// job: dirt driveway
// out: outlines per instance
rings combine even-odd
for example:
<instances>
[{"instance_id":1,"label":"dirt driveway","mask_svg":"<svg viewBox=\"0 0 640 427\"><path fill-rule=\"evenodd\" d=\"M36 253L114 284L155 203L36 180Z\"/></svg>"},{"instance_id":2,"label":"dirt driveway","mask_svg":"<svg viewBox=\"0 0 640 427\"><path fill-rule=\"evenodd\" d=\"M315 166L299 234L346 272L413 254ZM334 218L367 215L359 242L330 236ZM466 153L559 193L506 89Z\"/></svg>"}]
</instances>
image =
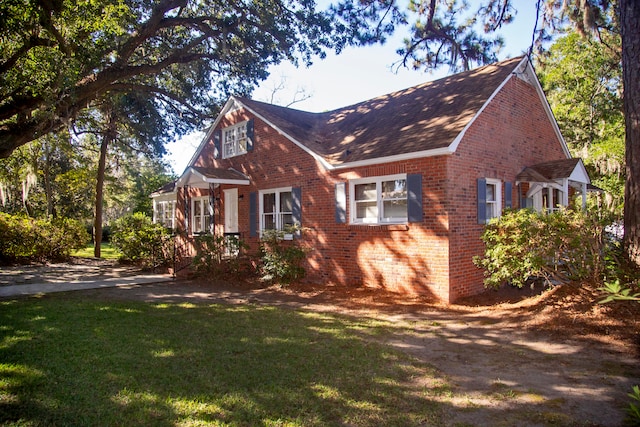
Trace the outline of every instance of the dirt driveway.
<instances>
[{"instance_id":1,"label":"dirt driveway","mask_svg":"<svg viewBox=\"0 0 640 427\"><path fill-rule=\"evenodd\" d=\"M295 309L321 311L351 316L364 316L387 320L393 325L394 333L380 340L429 363L444 378L437 397L447 408L447 425L464 426L620 426L624 424L625 410L630 400L627 395L634 384L640 384L640 365L638 357L640 338L640 304L600 305L594 303L598 298L597 292L588 287L566 286L549 291L511 290L494 292L451 306L442 306L420 299L408 299L379 290L301 285L283 289L278 287L257 288L253 285L236 285L195 281L178 281L173 283L87 291L97 297L142 300L152 302L176 302L246 304L268 304Z\"/></svg>"}]
</instances>

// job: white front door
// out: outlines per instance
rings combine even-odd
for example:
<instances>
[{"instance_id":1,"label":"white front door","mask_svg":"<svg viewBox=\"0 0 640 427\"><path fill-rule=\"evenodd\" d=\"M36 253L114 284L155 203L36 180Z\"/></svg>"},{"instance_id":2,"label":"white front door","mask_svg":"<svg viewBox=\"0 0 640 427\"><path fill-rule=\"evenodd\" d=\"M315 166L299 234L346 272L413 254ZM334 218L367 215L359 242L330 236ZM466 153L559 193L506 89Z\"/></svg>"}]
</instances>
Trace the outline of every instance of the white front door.
<instances>
[{"instance_id":1,"label":"white front door","mask_svg":"<svg viewBox=\"0 0 640 427\"><path fill-rule=\"evenodd\" d=\"M230 189L224 190L224 222L225 227L224 232L227 233L238 233L238 192L237 188Z\"/></svg>"}]
</instances>

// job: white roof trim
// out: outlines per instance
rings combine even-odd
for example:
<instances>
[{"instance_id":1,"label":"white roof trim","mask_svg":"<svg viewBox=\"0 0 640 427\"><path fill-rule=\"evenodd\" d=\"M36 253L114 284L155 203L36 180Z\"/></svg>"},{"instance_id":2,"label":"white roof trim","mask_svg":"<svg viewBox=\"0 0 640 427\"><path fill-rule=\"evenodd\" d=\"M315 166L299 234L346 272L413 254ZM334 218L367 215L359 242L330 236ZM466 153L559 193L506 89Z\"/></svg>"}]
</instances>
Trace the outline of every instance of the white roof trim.
<instances>
[{"instance_id":1,"label":"white roof trim","mask_svg":"<svg viewBox=\"0 0 640 427\"><path fill-rule=\"evenodd\" d=\"M176 188L193 183L192 178L195 178L196 188L198 184L215 184L219 185L223 184L240 185L249 185L250 181L248 178L242 179L210 178L196 170L192 167L188 167L181 177L177 180L176 184Z\"/></svg>"},{"instance_id":2,"label":"white roof trim","mask_svg":"<svg viewBox=\"0 0 640 427\"><path fill-rule=\"evenodd\" d=\"M228 100L214 122L209 128L196 151L188 163L188 167L192 166L211 137L213 131L228 112L242 107L246 109L311 156L327 170L334 170L371 165L450 154L455 153L466 132L512 77L520 75L525 77L535 88L558 139L567 158L572 157L545 96L539 81L528 58L525 56L510 75L501 83L483 105L469 121L448 147L395 155L339 164L333 164L323 157L300 142L233 96Z\"/></svg>"},{"instance_id":3,"label":"white roof trim","mask_svg":"<svg viewBox=\"0 0 640 427\"><path fill-rule=\"evenodd\" d=\"M591 183L590 179L583 162L580 158L574 169L568 178L571 181L577 182L585 184L589 184Z\"/></svg>"},{"instance_id":4,"label":"white roof trim","mask_svg":"<svg viewBox=\"0 0 640 427\"><path fill-rule=\"evenodd\" d=\"M451 152L455 152L459 144L465 135L467 131L485 109L493 100L502 89L510 80L514 76L524 75L526 80L534 86L556 135L561 144L563 151L568 158L572 157L565 141L561 134L557 123L542 89L539 81L534 71L528 58L525 56L510 75L503 81L458 135L451 144L449 148Z\"/></svg>"},{"instance_id":5,"label":"white roof trim","mask_svg":"<svg viewBox=\"0 0 640 427\"><path fill-rule=\"evenodd\" d=\"M338 170L340 169L351 168L375 165L415 159L420 158L433 157L443 155L449 155L455 153L448 147L441 148L421 151L376 158L345 163L337 165L332 165L332 169Z\"/></svg>"},{"instance_id":6,"label":"white roof trim","mask_svg":"<svg viewBox=\"0 0 640 427\"><path fill-rule=\"evenodd\" d=\"M523 58L524 65L521 63L516 69L515 74L524 74L529 82L533 85L537 92L546 113L556 135L567 158L572 158L568 146L561 133L557 122L542 88L539 80L528 58ZM521 68L525 68L520 71L517 70Z\"/></svg>"},{"instance_id":7,"label":"white roof trim","mask_svg":"<svg viewBox=\"0 0 640 427\"><path fill-rule=\"evenodd\" d=\"M215 129L224 116L230 111L239 108L238 102L233 96L228 99L224 106L217 116L216 119L208 128L198 147L189 161L185 170L183 174L186 172L189 167L193 166L195 162L210 139Z\"/></svg>"},{"instance_id":8,"label":"white roof trim","mask_svg":"<svg viewBox=\"0 0 640 427\"><path fill-rule=\"evenodd\" d=\"M323 157L307 147L294 138L254 110L249 107L245 105L240 101L236 102L241 105L257 117L266 123L272 128L274 129L283 136L292 142L304 151L311 155L314 159L323 165L326 169L331 170L335 169L335 166L331 164Z\"/></svg>"}]
</instances>

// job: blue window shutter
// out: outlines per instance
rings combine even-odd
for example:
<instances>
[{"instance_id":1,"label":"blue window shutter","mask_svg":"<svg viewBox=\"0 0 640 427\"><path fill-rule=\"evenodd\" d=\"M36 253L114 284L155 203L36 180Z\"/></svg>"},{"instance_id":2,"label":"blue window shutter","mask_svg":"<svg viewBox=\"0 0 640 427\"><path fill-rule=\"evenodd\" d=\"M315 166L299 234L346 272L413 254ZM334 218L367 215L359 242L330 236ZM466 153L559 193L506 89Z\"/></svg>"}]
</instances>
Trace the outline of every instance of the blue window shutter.
<instances>
[{"instance_id":1,"label":"blue window shutter","mask_svg":"<svg viewBox=\"0 0 640 427\"><path fill-rule=\"evenodd\" d=\"M292 188L292 218L295 225L300 226L302 225L301 212L302 214L301 190L300 186L296 188ZM296 230L295 236L300 237L301 233L300 230Z\"/></svg>"},{"instance_id":2,"label":"blue window shutter","mask_svg":"<svg viewBox=\"0 0 640 427\"><path fill-rule=\"evenodd\" d=\"M504 195L505 201L505 208L510 209L513 207L512 204L512 183L510 182L505 182L505 197Z\"/></svg>"},{"instance_id":3,"label":"blue window shutter","mask_svg":"<svg viewBox=\"0 0 640 427\"><path fill-rule=\"evenodd\" d=\"M250 119L247 123L246 127L247 139L247 151L251 151L253 150L254 142L254 119Z\"/></svg>"},{"instance_id":4,"label":"blue window shutter","mask_svg":"<svg viewBox=\"0 0 640 427\"><path fill-rule=\"evenodd\" d=\"M422 192L422 174L407 174L407 188L408 192L407 209L408 222L423 222Z\"/></svg>"},{"instance_id":5,"label":"blue window shutter","mask_svg":"<svg viewBox=\"0 0 640 427\"><path fill-rule=\"evenodd\" d=\"M215 130L214 133L214 150L215 148L214 157L215 159L221 158L221 147L222 131L220 130Z\"/></svg>"},{"instance_id":6,"label":"blue window shutter","mask_svg":"<svg viewBox=\"0 0 640 427\"><path fill-rule=\"evenodd\" d=\"M258 211L257 213L258 207L258 192L250 192L249 197L249 229L250 237L256 237L258 234Z\"/></svg>"},{"instance_id":7,"label":"blue window shutter","mask_svg":"<svg viewBox=\"0 0 640 427\"><path fill-rule=\"evenodd\" d=\"M346 185L343 181L343 183L337 183L335 186L335 219L336 223L347 223L346 210Z\"/></svg>"},{"instance_id":8,"label":"blue window shutter","mask_svg":"<svg viewBox=\"0 0 640 427\"><path fill-rule=\"evenodd\" d=\"M477 181L477 210L478 224L486 224L486 179L480 177Z\"/></svg>"}]
</instances>

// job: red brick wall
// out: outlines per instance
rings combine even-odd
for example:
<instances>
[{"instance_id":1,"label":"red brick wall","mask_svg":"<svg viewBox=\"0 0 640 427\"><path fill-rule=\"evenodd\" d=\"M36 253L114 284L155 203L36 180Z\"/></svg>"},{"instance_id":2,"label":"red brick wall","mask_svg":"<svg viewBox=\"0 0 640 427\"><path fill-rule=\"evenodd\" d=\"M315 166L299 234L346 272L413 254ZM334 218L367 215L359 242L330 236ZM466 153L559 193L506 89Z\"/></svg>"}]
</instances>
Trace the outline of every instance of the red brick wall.
<instances>
[{"instance_id":1,"label":"red brick wall","mask_svg":"<svg viewBox=\"0 0 640 427\"><path fill-rule=\"evenodd\" d=\"M566 158L556 134L545 112L534 87L513 76L467 131L456 152L448 161L448 210L451 214L450 256L450 273L451 299L478 293L484 289L482 272L472 262L473 257L483 253L484 247L480 239L484 226L477 224L477 178L498 178L502 183L502 204L504 208L504 182L511 182L513 207L518 207L519 195L514 178L527 166L546 161Z\"/></svg>"},{"instance_id":2,"label":"red brick wall","mask_svg":"<svg viewBox=\"0 0 640 427\"><path fill-rule=\"evenodd\" d=\"M515 177L525 166L544 161L564 158L561 146L545 114L534 88L520 80L513 77L467 131L455 154L344 170L328 171L309 154L258 118L254 121L255 139L253 151L230 159L214 159L212 140L203 150L195 165L237 169L249 177L251 185L238 187L239 202L239 226L243 239L256 251L258 240L249 236L249 194L256 191L282 187L300 187L302 195L302 224L306 229L300 243L308 249L307 266L307 280L315 282L378 287L400 292L426 294L448 302L483 290L482 272L473 265L472 256L482 254L483 248L479 238L484 226L477 224L477 178L495 178L514 184L512 198L516 206L518 200ZM349 180L358 178L402 174L422 174L423 222L403 225L358 225L335 223L335 183L346 183L347 201L349 197ZM220 123L219 128L250 118L244 110L227 115ZM217 221L221 224L224 207L220 204ZM350 214L347 202L347 219Z\"/></svg>"}]
</instances>

